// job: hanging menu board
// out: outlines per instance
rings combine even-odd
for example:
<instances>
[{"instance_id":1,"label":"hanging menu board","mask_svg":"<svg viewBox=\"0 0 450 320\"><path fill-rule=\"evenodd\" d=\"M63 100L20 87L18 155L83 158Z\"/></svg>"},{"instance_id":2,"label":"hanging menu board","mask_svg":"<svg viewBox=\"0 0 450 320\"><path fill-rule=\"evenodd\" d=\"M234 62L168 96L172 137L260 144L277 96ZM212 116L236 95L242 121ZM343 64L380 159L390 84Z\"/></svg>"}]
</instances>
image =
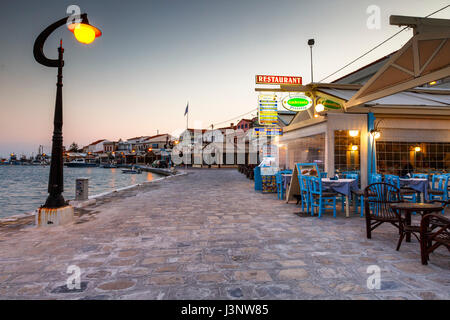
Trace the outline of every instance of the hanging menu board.
<instances>
[{"instance_id":1,"label":"hanging menu board","mask_svg":"<svg viewBox=\"0 0 450 320\"><path fill-rule=\"evenodd\" d=\"M278 110L277 97L276 95L258 95L258 101L259 111L258 115L259 125L276 125L278 121L278 117L277 110Z\"/></svg>"}]
</instances>

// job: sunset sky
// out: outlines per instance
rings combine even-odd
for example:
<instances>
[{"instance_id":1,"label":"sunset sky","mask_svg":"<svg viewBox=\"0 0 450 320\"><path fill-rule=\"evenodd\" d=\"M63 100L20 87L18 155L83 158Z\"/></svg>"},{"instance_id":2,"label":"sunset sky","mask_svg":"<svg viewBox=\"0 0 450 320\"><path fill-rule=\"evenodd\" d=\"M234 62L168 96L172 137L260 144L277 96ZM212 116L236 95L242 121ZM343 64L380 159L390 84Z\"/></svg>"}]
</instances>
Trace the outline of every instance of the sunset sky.
<instances>
[{"instance_id":1,"label":"sunset sky","mask_svg":"<svg viewBox=\"0 0 450 320\"><path fill-rule=\"evenodd\" d=\"M307 40L314 37L314 81L320 80L398 31L399 27L389 25L390 14L424 16L448 4L448 0L364 0L360 1L246 0L198 1L194 0L122 1L41 0L2 2L0 61L0 156L6 157L10 152L30 155L41 144L50 152L56 85L56 69L41 66L33 58L32 51L34 40L45 27L66 15L66 7L74 3L88 14L90 22L103 31L103 36L87 46L78 43L66 28L60 28L46 43L45 52L49 57L56 58L58 41L62 37L65 54L63 98L64 102L64 146L76 141L80 147L101 138L114 140L166 132L171 133L186 127L186 119L183 115L188 100L190 106L189 123L208 127L213 123L224 127L233 121L220 123L256 108L255 74L268 74L302 76L304 85L310 82L310 58ZM412 36L409 29L340 73L327 80L329 82L366 64L398 49ZM368 5L378 5L381 10L381 29L371 31L365 26L369 16L366 12ZM450 8L432 17L450 19Z\"/></svg>"}]
</instances>

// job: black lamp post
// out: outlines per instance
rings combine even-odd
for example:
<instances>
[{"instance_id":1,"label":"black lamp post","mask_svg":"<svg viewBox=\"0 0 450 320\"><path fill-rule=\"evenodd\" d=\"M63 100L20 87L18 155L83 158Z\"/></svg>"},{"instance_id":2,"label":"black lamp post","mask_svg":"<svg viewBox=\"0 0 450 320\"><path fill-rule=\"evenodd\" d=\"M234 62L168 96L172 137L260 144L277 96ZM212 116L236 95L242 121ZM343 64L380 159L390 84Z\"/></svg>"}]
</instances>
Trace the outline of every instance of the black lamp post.
<instances>
[{"instance_id":1,"label":"black lamp post","mask_svg":"<svg viewBox=\"0 0 450 320\"><path fill-rule=\"evenodd\" d=\"M64 191L63 182L63 143L62 130L63 120L62 97L62 72L64 64L63 57L64 50L62 47L62 39L58 51L58 59L49 59L44 55L43 50L44 44L46 40L53 31L67 23L68 18L66 17L49 26L36 38L33 50L34 57L37 62L45 66L58 68L56 101L55 105L54 122L54 128L52 142L52 150L50 171L48 189L49 195L43 207L44 208L58 208L66 206L62 192ZM90 25L87 18L87 13L80 16L82 22L75 22L69 25L68 29L73 32L77 40L86 44L90 43L102 34L100 30Z\"/></svg>"}]
</instances>

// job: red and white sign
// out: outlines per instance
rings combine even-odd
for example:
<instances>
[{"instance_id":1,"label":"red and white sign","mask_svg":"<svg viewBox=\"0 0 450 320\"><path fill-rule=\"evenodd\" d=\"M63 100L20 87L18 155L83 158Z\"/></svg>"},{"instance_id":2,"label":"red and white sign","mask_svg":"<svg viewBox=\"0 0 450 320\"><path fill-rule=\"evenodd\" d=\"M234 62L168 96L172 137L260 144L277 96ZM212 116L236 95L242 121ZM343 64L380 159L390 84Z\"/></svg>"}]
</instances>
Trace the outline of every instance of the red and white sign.
<instances>
[{"instance_id":1,"label":"red and white sign","mask_svg":"<svg viewBox=\"0 0 450 320\"><path fill-rule=\"evenodd\" d=\"M301 85L302 83L302 77L288 76L284 76L264 75L256 75L256 84L280 84Z\"/></svg>"}]
</instances>

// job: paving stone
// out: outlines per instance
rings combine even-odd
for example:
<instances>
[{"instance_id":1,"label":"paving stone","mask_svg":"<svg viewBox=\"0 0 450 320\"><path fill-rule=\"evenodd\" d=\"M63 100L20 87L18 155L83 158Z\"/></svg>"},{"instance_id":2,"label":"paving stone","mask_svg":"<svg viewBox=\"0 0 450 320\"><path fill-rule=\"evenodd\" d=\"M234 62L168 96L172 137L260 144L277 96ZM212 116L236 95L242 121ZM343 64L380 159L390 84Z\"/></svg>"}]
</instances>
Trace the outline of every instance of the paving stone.
<instances>
[{"instance_id":1,"label":"paving stone","mask_svg":"<svg viewBox=\"0 0 450 320\"><path fill-rule=\"evenodd\" d=\"M163 276L154 276L150 277L149 282L150 284L163 285L167 285L182 284L185 282L182 276L178 275L165 275Z\"/></svg>"},{"instance_id":2,"label":"paving stone","mask_svg":"<svg viewBox=\"0 0 450 320\"><path fill-rule=\"evenodd\" d=\"M280 261L278 262L281 266L286 267L291 267L306 266L306 263L302 260L283 260L285 261Z\"/></svg>"},{"instance_id":3,"label":"paving stone","mask_svg":"<svg viewBox=\"0 0 450 320\"><path fill-rule=\"evenodd\" d=\"M135 284L135 282L130 280L116 280L118 281L107 282L99 285L97 288L102 290L106 291L123 290L128 289L134 286Z\"/></svg>"},{"instance_id":4,"label":"paving stone","mask_svg":"<svg viewBox=\"0 0 450 320\"><path fill-rule=\"evenodd\" d=\"M230 289L227 291L230 296L234 298L238 298L243 297L243 293L241 289L239 288L232 288L234 289Z\"/></svg>"},{"instance_id":5,"label":"paving stone","mask_svg":"<svg viewBox=\"0 0 450 320\"><path fill-rule=\"evenodd\" d=\"M254 270L250 271L236 271L234 274L234 278L237 280L244 280L260 282L272 281L272 279L269 274L265 271L261 270Z\"/></svg>"},{"instance_id":6,"label":"paving stone","mask_svg":"<svg viewBox=\"0 0 450 320\"><path fill-rule=\"evenodd\" d=\"M154 272L158 273L165 272L176 272L178 268L178 266L176 265L165 265L167 266L162 266L155 269Z\"/></svg>"},{"instance_id":7,"label":"paving stone","mask_svg":"<svg viewBox=\"0 0 450 320\"><path fill-rule=\"evenodd\" d=\"M36 284L38 285L35 284L31 285L26 285L20 288L17 292L18 295L22 296L37 296L43 292L44 286L42 285Z\"/></svg>"},{"instance_id":8,"label":"paving stone","mask_svg":"<svg viewBox=\"0 0 450 320\"><path fill-rule=\"evenodd\" d=\"M278 275L278 278L282 280L302 280L308 278L309 274L307 270L303 269L284 269L286 270L281 270Z\"/></svg>"},{"instance_id":9,"label":"paving stone","mask_svg":"<svg viewBox=\"0 0 450 320\"><path fill-rule=\"evenodd\" d=\"M120 251L118 255L118 256L122 258L135 256L140 252L136 250L123 250L125 251Z\"/></svg>"},{"instance_id":10,"label":"paving stone","mask_svg":"<svg viewBox=\"0 0 450 320\"><path fill-rule=\"evenodd\" d=\"M141 264L144 265L158 264L165 263L167 259L166 257L153 257L151 258L147 258L143 260Z\"/></svg>"},{"instance_id":11,"label":"paving stone","mask_svg":"<svg viewBox=\"0 0 450 320\"><path fill-rule=\"evenodd\" d=\"M311 296L322 296L327 294L327 293L324 289L317 286L312 283L307 281L304 281L299 283L299 287L304 294Z\"/></svg>"},{"instance_id":12,"label":"paving stone","mask_svg":"<svg viewBox=\"0 0 450 320\"><path fill-rule=\"evenodd\" d=\"M86 275L85 277L91 279L103 278L110 277L112 273L108 271L103 270L100 270L93 272Z\"/></svg>"},{"instance_id":13,"label":"paving stone","mask_svg":"<svg viewBox=\"0 0 450 320\"><path fill-rule=\"evenodd\" d=\"M197 281L202 282L207 282L222 283L226 281L226 279L224 275L220 273L212 273L210 274L201 274L196 277Z\"/></svg>"}]
</instances>

